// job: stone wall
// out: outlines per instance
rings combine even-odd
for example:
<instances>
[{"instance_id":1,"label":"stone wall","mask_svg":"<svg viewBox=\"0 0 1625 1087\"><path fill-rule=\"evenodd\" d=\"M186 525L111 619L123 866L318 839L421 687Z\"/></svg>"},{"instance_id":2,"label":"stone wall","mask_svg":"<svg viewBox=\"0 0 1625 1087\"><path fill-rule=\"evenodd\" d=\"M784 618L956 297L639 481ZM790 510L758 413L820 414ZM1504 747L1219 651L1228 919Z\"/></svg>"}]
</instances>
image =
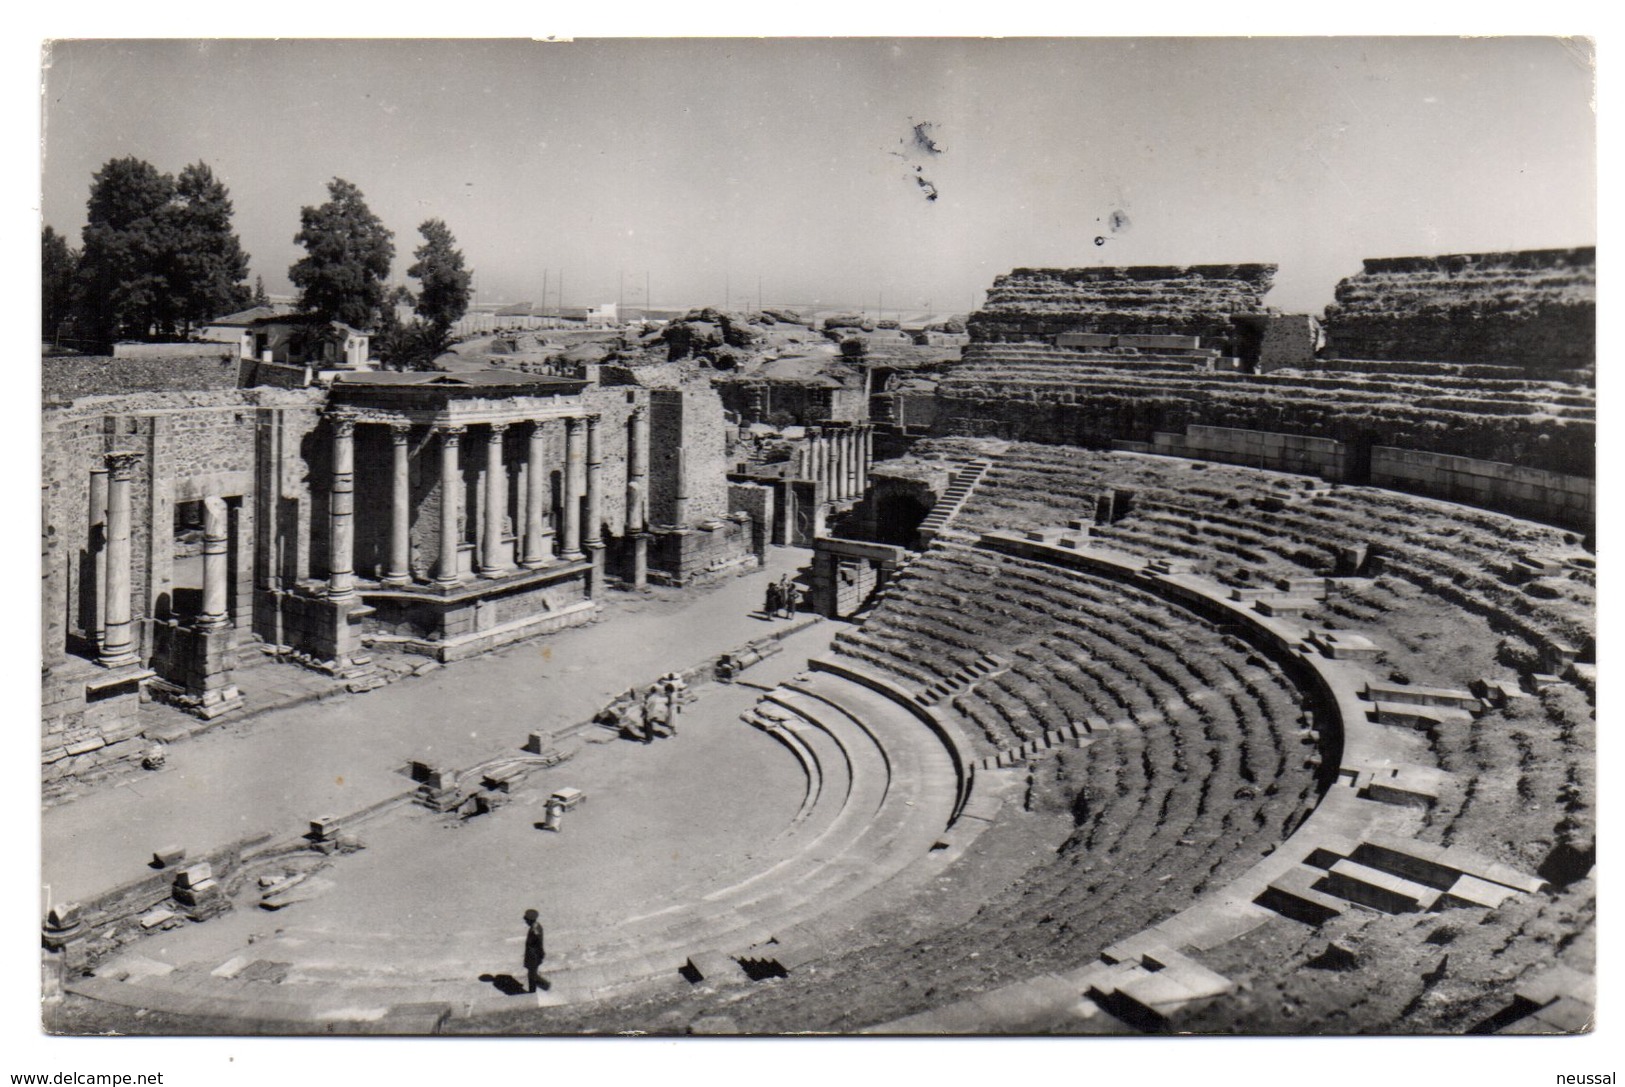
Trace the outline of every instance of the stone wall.
<instances>
[{"instance_id":1,"label":"stone wall","mask_svg":"<svg viewBox=\"0 0 1625 1087\"><path fill-rule=\"evenodd\" d=\"M1272 285L1276 266L1264 264L1181 266L1156 266L1055 269L1018 269L996 278L983 309L972 315L967 323L972 342L1038 341L1063 332L1175 334L1202 337L1205 346L1217 346L1233 336L1232 316L1263 312L1262 298Z\"/></svg>"},{"instance_id":2,"label":"stone wall","mask_svg":"<svg viewBox=\"0 0 1625 1087\"><path fill-rule=\"evenodd\" d=\"M236 388L239 384L239 366L234 348L218 348L212 355L117 358L102 356L72 357L63 356L43 358L41 371L43 402L47 405L65 404L84 397L160 391L189 391Z\"/></svg>"},{"instance_id":3,"label":"stone wall","mask_svg":"<svg viewBox=\"0 0 1625 1087\"><path fill-rule=\"evenodd\" d=\"M1314 475L1330 480L1344 480L1348 466L1348 452L1344 443L1325 438L1236 428L1191 426L1183 434L1160 432L1154 434L1150 452L1266 469Z\"/></svg>"},{"instance_id":4,"label":"stone wall","mask_svg":"<svg viewBox=\"0 0 1625 1087\"><path fill-rule=\"evenodd\" d=\"M749 483L730 483L728 487L728 503L731 513L744 513L750 517L752 528L752 548L759 560L764 560L767 546L772 542L776 516L775 489L772 485Z\"/></svg>"},{"instance_id":5,"label":"stone wall","mask_svg":"<svg viewBox=\"0 0 1625 1087\"><path fill-rule=\"evenodd\" d=\"M1327 357L1511 364L1546 370L1586 369L1595 364L1595 248L1364 260L1363 272L1340 282L1326 314Z\"/></svg>"},{"instance_id":6,"label":"stone wall","mask_svg":"<svg viewBox=\"0 0 1625 1087\"><path fill-rule=\"evenodd\" d=\"M756 569L761 561L755 546L756 527L748 516L747 515L705 521L694 527L675 529L655 529L651 536L649 555L650 580L663 584L687 585L732 573Z\"/></svg>"},{"instance_id":7,"label":"stone wall","mask_svg":"<svg viewBox=\"0 0 1625 1087\"><path fill-rule=\"evenodd\" d=\"M1379 446L1372 449L1370 481L1374 484L1507 512L1516 515L1592 531L1595 521L1595 485L1594 480L1483 460Z\"/></svg>"},{"instance_id":8,"label":"stone wall","mask_svg":"<svg viewBox=\"0 0 1625 1087\"><path fill-rule=\"evenodd\" d=\"M703 379L686 382L678 389L650 389L650 478L649 515L652 524L667 525L675 524L679 492L686 496L685 526L727 515L727 462L722 401L715 390Z\"/></svg>"}]
</instances>

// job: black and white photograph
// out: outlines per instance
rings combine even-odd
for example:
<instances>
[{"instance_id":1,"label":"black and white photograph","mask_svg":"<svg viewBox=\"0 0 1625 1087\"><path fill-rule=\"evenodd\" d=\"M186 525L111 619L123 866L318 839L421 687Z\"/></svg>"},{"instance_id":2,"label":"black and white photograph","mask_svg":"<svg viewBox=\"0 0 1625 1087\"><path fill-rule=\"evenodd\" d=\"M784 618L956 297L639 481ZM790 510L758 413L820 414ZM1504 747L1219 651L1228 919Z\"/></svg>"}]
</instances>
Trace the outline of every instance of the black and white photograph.
<instances>
[{"instance_id":1,"label":"black and white photograph","mask_svg":"<svg viewBox=\"0 0 1625 1087\"><path fill-rule=\"evenodd\" d=\"M153 1036L1089 1036L1068 1058L1087 1064L1111 1036L1583 1035L1597 1028L1597 45L1573 37L53 38L39 48L41 678L36 1022L49 1037L100 1036L98 1060Z\"/></svg>"}]
</instances>

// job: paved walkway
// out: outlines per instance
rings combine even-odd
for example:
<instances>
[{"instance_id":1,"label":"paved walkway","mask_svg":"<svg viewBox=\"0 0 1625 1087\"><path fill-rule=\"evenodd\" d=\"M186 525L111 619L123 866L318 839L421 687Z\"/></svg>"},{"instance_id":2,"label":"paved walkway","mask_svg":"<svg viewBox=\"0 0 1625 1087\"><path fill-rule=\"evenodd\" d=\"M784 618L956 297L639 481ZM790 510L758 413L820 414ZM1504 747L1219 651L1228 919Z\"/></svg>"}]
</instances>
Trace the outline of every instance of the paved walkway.
<instances>
[{"instance_id":1,"label":"paved walkway","mask_svg":"<svg viewBox=\"0 0 1625 1087\"><path fill-rule=\"evenodd\" d=\"M646 597L611 595L617 601L609 619L515 646L363 694L271 712L177 744L170 751L168 768L52 808L43 815L43 877L49 901L78 900L152 874L147 864L154 849L176 844L196 855L259 832L285 836L300 832L312 817L356 811L413 787L403 770L412 758L460 768L518 748L532 730L556 730L587 719L617 693L674 668L689 666L782 627L754 617L769 581L801 567L811 558L806 549L773 548L764 569L714 586L703 593L660 591Z\"/></svg>"}]
</instances>

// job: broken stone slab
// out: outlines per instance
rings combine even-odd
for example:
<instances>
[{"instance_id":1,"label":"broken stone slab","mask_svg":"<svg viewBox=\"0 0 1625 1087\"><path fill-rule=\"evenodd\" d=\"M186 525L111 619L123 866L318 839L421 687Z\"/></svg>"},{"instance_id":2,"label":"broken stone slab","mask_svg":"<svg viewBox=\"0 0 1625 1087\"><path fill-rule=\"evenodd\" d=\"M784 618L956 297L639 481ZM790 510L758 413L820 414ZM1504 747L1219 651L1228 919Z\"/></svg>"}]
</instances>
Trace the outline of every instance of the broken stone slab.
<instances>
[{"instance_id":1,"label":"broken stone slab","mask_svg":"<svg viewBox=\"0 0 1625 1087\"><path fill-rule=\"evenodd\" d=\"M174 912L165 908L158 908L140 917L139 922L142 929L149 931L153 929L166 926L168 922L177 921L178 917Z\"/></svg>"},{"instance_id":2,"label":"broken stone slab","mask_svg":"<svg viewBox=\"0 0 1625 1087\"><path fill-rule=\"evenodd\" d=\"M207 862L199 862L181 869L176 873L174 885L179 888L194 889L215 881L211 865Z\"/></svg>"},{"instance_id":3,"label":"broken stone slab","mask_svg":"<svg viewBox=\"0 0 1625 1087\"><path fill-rule=\"evenodd\" d=\"M178 846L166 846L155 850L153 855L152 866L160 869L173 867L181 863L186 858L186 850Z\"/></svg>"}]
</instances>

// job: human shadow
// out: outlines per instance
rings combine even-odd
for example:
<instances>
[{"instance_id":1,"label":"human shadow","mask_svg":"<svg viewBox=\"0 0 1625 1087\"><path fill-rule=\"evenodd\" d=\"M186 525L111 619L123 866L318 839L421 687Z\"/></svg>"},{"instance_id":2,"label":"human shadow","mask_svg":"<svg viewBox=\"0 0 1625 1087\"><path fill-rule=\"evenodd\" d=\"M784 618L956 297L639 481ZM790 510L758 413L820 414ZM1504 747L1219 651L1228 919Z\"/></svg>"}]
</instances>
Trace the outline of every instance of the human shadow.
<instances>
[{"instance_id":1,"label":"human shadow","mask_svg":"<svg viewBox=\"0 0 1625 1087\"><path fill-rule=\"evenodd\" d=\"M517 995L523 995L527 992L526 985L509 974L501 974L493 975L488 973L480 975L479 980L491 984L504 995L510 996Z\"/></svg>"}]
</instances>

